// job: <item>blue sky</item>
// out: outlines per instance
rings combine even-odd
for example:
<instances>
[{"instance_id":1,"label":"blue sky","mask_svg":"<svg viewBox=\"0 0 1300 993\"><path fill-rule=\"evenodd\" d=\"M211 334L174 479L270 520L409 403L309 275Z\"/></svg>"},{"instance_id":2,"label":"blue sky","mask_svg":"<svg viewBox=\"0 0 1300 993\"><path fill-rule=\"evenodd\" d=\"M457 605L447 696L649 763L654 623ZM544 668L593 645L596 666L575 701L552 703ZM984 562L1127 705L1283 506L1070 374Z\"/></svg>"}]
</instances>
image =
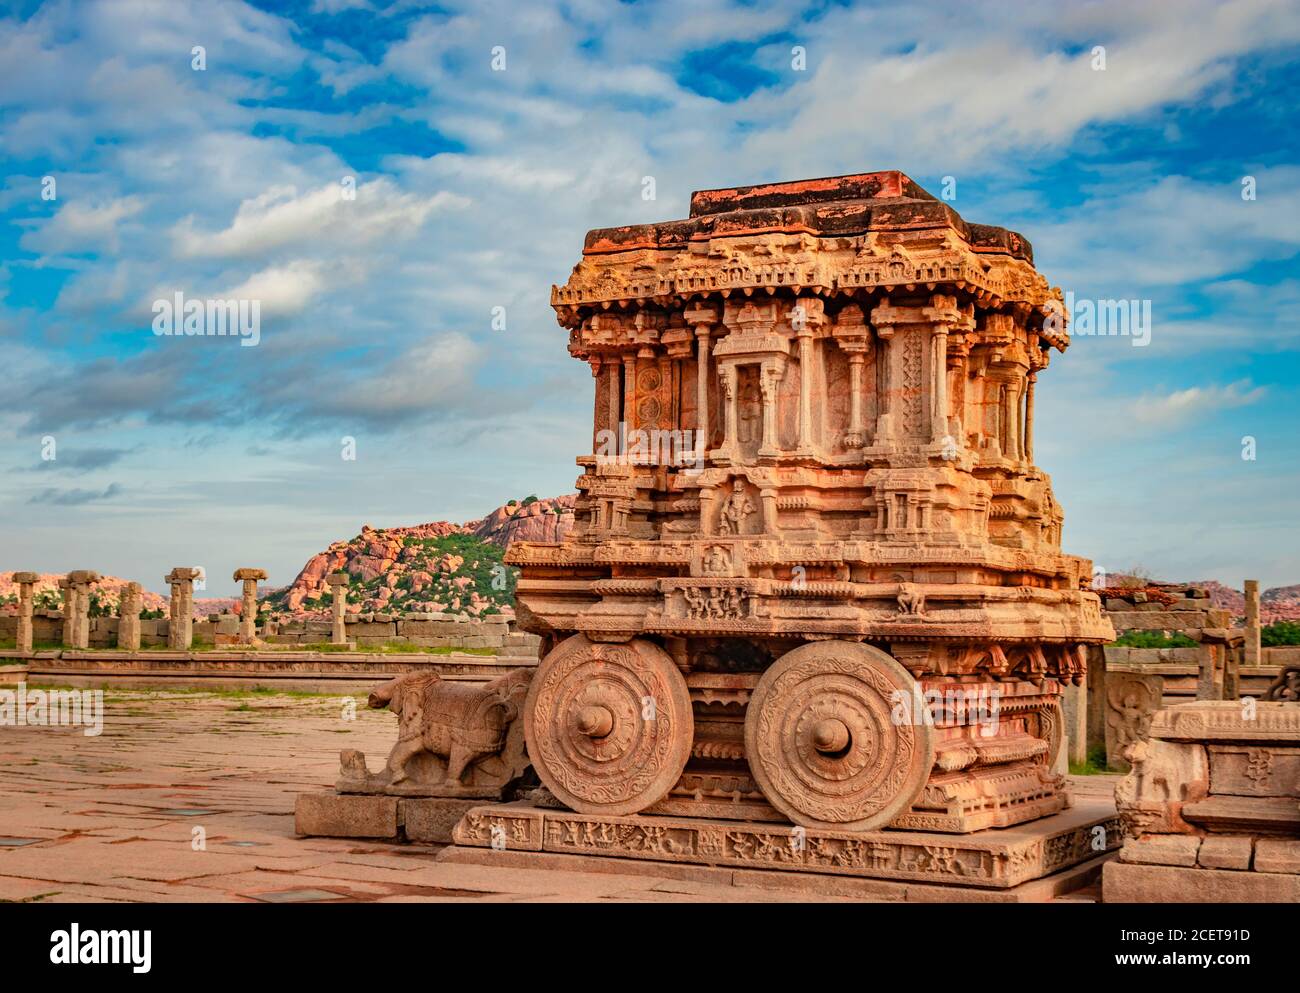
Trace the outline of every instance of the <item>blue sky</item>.
<instances>
[{"instance_id":1,"label":"blue sky","mask_svg":"<svg viewBox=\"0 0 1300 993\"><path fill-rule=\"evenodd\" d=\"M1160 577L1300 583L1298 402L1300 7L1288 2L1159 3L881 4L727 2L419 4L332 0L268 3L122 0L112 3L8 3L0 31L0 439L1 569L92 569L138 579L156 591L173 565L204 565L211 596L233 592L232 569L257 564L285 584L312 552L361 528L476 517L511 498L570 492L589 433L591 373L570 358L548 305L549 285L565 281L588 228L684 216L692 189L898 168L938 195L949 176L966 219L1012 227L1033 241L1040 270L1075 297L1151 300L1151 344L1137 348L1129 336L1080 336L1039 380L1035 452L1066 511L1065 546L1113 572L1139 566ZM151 301L177 293L261 299L261 341L153 335ZM644 176L655 177L656 200L642 200ZM1256 199L1242 199L1242 178L1254 177ZM341 459L344 438L355 439L356 460ZM57 458L42 460L43 439L55 439ZM338 194L353 176L355 200Z\"/></svg>"}]
</instances>

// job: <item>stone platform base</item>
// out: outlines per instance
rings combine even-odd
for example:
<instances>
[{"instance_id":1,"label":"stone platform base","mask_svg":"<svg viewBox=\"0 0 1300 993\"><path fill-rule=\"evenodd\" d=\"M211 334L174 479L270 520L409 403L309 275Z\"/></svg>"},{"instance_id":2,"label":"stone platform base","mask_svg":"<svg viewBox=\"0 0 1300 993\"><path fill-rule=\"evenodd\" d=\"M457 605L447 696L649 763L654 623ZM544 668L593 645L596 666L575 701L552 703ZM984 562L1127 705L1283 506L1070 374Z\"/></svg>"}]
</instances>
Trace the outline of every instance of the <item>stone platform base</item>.
<instances>
[{"instance_id":1,"label":"stone platform base","mask_svg":"<svg viewBox=\"0 0 1300 993\"><path fill-rule=\"evenodd\" d=\"M618 860L622 865L714 867L723 872L749 871L764 876L810 876L809 881L791 884L804 888L825 885L817 879L844 877L905 885L864 887L884 898L904 899L920 885L948 893L937 900L990 899L993 890L1010 899L1021 899L1012 890L1083 866L1088 868L1062 882L1083 887L1104 857L1123 842L1113 803L1092 798L1064 812L1028 824L958 836L931 832L888 830L861 833L833 832L778 825L644 815L618 816L589 815L536 807L524 802L478 806L470 810L452 833L455 846L441 857L463 859L475 848L479 859L522 858L535 867L548 861L530 856L583 856L582 863ZM1031 891L1035 900L1057 895L1054 882Z\"/></svg>"},{"instance_id":2,"label":"stone platform base","mask_svg":"<svg viewBox=\"0 0 1300 993\"><path fill-rule=\"evenodd\" d=\"M1291 874L1138 864L1110 861L1104 867L1102 881L1103 903L1300 903L1300 876Z\"/></svg>"},{"instance_id":3,"label":"stone platform base","mask_svg":"<svg viewBox=\"0 0 1300 993\"><path fill-rule=\"evenodd\" d=\"M955 885L915 883L831 875L817 872L788 873L779 870L745 869L598 856L472 848L453 845L440 851L434 860L447 863L620 875L652 876L660 879L755 888L805 895L811 894L883 902L952 903L1043 903L1096 884L1113 853L1098 856L1043 878L1002 889L982 889Z\"/></svg>"},{"instance_id":4,"label":"stone platform base","mask_svg":"<svg viewBox=\"0 0 1300 993\"><path fill-rule=\"evenodd\" d=\"M408 798L329 793L299 794L295 806L295 830L298 835L309 836L386 839L431 844L449 844L453 829L470 809L483 805L480 799Z\"/></svg>"}]
</instances>

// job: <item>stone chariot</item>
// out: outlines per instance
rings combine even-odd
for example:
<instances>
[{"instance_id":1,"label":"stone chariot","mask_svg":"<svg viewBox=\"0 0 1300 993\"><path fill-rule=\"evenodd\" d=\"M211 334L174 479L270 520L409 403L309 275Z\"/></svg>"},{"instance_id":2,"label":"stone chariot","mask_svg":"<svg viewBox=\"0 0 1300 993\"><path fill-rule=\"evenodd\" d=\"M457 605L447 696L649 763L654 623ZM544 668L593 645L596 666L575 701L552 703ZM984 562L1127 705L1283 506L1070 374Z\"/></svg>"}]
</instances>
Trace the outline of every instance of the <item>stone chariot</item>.
<instances>
[{"instance_id":1,"label":"stone chariot","mask_svg":"<svg viewBox=\"0 0 1300 993\"><path fill-rule=\"evenodd\" d=\"M686 220L591 231L568 283L553 289L552 302L573 356L589 363L594 381L593 453L579 457L577 527L563 544L515 543L507 560L521 568L516 604L521 627L543 636L543 655L522 710L529 758L561 813L536 824L536 848L727 862L772 844L771 865L788 865L785 836L796 825L810 837L799 867L859 864L902 876L951 863L975 876L978 858L962 848L853 847L883 827L953 837L1048 817L1064 809L1062 690L1085 675L1085 647L1114 638L1088 585L1091 563L1060 551L1062 511L1033 457L1034 390L1038 375L1068 343L1060 294L1035 270L1028 241L1006 229L969 223L898 171L696 193ZM485 807L462 823L458 840L471 846L492 818ZM1011 885L1023 876L993 866L988 885ZM511 837L530 838L534 828L514 823Z\"/></svg>"}]
</instances>

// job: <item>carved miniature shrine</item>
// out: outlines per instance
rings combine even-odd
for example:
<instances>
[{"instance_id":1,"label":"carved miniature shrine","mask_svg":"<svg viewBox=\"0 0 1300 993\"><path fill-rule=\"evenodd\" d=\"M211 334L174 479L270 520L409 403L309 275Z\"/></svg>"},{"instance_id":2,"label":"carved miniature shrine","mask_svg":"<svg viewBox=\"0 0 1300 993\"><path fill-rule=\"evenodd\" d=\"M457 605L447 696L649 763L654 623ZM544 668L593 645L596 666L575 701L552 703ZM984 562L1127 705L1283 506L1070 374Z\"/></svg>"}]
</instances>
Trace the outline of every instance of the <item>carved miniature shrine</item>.
<instances>
[{"instance_id":1,"label":"carved miniature shrine","mask_svg":"<svg viewBox=\"0 0 1300 993\"><path fill-rule=\"evenodd\" d=\"M591 231L570 280L551 295L572 356L590 364L594 382L593 454L580 457L578 527L564 544L513 544L508 560L521 567L516 603L521 625L545 638L523 714L530 760L557 804L582 817L552 824L556 850L583 850L580 838L692 860L727 862L728 824L801 826L832 847L885 827L958 836L1053 815L1068 805L1060 763L1062 687L1084 675L1085 647L1114 637L1088 584L1092 565L1060 551L1062 513L1047 476L1033 464L1034 391L1038 374L1068 345L1059 293L1034 269L1029 242L1007 229L969 223L899 172L695 192L687 220ZM461 844L481 844L482 809L459 828Z\"/></svg>"}]
</instances>

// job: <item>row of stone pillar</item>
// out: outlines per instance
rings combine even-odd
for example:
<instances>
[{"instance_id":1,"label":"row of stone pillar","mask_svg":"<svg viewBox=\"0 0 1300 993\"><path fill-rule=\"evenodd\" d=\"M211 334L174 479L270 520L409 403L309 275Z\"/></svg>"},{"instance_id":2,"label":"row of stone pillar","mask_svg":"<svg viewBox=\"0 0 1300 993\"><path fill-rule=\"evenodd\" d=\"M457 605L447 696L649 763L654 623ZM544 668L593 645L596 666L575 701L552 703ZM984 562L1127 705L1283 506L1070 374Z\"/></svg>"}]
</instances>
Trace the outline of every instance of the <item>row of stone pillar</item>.
<instances>
[{"instance_id":1,"label":"row of stone pillar","mask_svg":"<svg viewBox=\"0 0 1300 993\"><path fill-rule=\"evenodd\" d=\"M76 570L59 580L63 603L63 627L62 642L65 647L83 650L89 648L89 612L92 586L103 578L97 573L89 570ZM168 627L168 648L188 651L193 642L193 581L202 577L202 569L177 567L164 577L170 588ZM119 605L117 648L131 651L139 650L141 641L140 614L142 606L142 586L135 581L124 587ZM16 650L28 654L33 650L33 621L34 589L41 576L33 572L16 572L13 579L18 587L18 614ZM257 582L268 578L264 569L242 568L235 571L233 579L243 582L240 631L240 642L252 645L256 640ZM342 625L336 605L336 630Z\"/></svg>"}]
</instances>

